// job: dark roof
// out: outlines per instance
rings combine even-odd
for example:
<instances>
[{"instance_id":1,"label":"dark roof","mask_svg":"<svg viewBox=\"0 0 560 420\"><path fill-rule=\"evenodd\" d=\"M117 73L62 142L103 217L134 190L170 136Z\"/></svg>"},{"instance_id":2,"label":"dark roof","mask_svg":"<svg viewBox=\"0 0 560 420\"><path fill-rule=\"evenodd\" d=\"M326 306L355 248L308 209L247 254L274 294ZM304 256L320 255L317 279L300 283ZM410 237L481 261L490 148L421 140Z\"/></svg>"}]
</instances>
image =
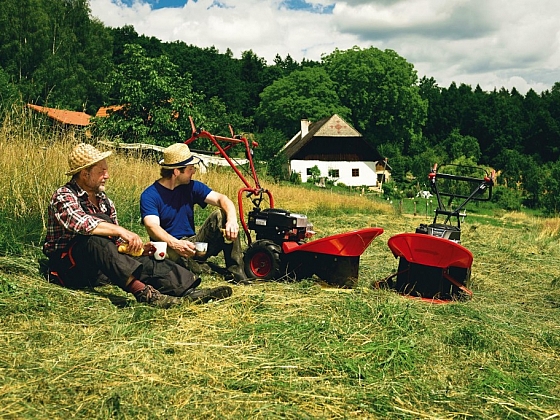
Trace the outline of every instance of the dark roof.
<instances>
[{"instance_id":1,"label":"dark roof","mask_svg":"<svg viewBox=\"0 0 560 420\"><path fill-rule=\"evenodd\" d=\"M45 107L32 104L26 104L29 108L41 113L46 114L50 118L54 120L63 124L79 126L85 126L89 125L90 120L91 116L83 112L71 111Z\"/></svg>"},{"instance_id":2,"label":"dark roof","mask_svg":"<svg viewBox=\"0 0 560 420\"><path fill-rule=\"evenodd\" d=\"M330 117L325 118L309 125L309 132L302 137L301 131L297 134L285 145L281 151L285 153L289 159L308 160L358 161L376 161L380 159L379 153L373 147L370 143L363 139L362 135L343 119L339 115L335 114Z\"/></svg>"},{"instance_id":3,"label":"dark roof","mask_svg":"<svg viewBox=\"0 0 560 420\"><path fill-rule=\"evenodd\" d=\"M314 123L310 124L308 133L302 138L301 135L301 131L295 136L284 146L282 150L290 158L311 141L315 137L361 137L361 134L340 117L336 113L333 116L324 118Z\"/></svg>"}]
</instances>

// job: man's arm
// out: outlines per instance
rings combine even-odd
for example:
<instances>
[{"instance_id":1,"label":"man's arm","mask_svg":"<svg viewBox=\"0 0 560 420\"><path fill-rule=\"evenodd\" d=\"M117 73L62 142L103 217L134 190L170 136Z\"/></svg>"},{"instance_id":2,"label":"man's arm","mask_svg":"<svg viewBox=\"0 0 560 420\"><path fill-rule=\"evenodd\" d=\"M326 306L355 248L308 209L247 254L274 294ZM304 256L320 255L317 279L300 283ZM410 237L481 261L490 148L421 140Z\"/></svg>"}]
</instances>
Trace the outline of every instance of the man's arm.
<instances>
[{"instance_id":1,"label":"man's arm","mask_svg":"<svg viewBox=\"0 0 560 420\"><path fill-rule=\"evenodd\" d=\"M236 208L232 201L225 195L212 190L207 196L205 200L206 203L220 208L226 213L226 217L225 232L226 238L231 241L236 239L239 234L239 225L238 225Z\"/></svg>"},{"instance_id":2,"label":"man's arm","mask_svg":"<svg viewBox=\"0 0 560 420\"><path fill-rule=\"evenodd\" d=\"M177 239L165 231L161 226L159 217L154 215L149 215L144 217L143 222L146 229L150 237L158 241L166 242L171 249L181 256L186 257L192 257L195 253L195 246L191 241Z\"/></svg>"},{"instance_id":3,"label":"man's arm","mask_svg":"<svg viewBox=\"0 0 560 420\"><path fill-rule=\"evenodd\" d=\"M62 187L51 203L57 220L65 229L75 232L76 234L120 237L129 244L129 248L131 252L138 252L142 247L142 240L138 235L118 225L104 221L94 215L85 212L79 203L78 198L73 191ZM116 212L111 201L111 214L116 218Z\"/></svg>"},{"instance_id":4,"label":"man's arm","mask_svg":"<svg viewBox=\"0 0 560 420\"><path fill-rule=\"evenodd\" d=\"M89 232L93 235L103 236L107 237L111 236L115 237L119 237L128 243L128 249L132 254L139 251L143 248L143 244L142 240L139 235L126 229L121 226L108 222L102 221L92 230Z\"/></svg>"}]
</instances>

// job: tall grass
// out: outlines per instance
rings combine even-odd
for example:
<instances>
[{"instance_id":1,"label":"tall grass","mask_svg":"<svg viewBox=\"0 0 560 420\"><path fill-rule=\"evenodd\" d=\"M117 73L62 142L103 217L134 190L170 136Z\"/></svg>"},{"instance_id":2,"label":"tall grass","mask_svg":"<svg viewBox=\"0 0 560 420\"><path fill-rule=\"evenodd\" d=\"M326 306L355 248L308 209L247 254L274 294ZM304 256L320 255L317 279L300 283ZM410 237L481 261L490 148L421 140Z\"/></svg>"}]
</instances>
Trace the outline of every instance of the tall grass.
<instances>
[{"instance_id":1,"label":"tall grass","mask_svg":"<svg viewBox=\"0 0 560 420\"><path fill-rule=\"evenodd\" d=\"M24 111L10 113L0 128L0 157L2 168L0 179L0 225L0 252L18 254L26 251L30 245L35 246L39 244L40 236L46 225L46 207L54 184L62 182L64 172L58 170L60 162L64 160L61 149L52 145L59 141L66 144L71 140L71 135L47 130L43 119L36 119L30 114Z\"/></svg>"},{"instance_id":2,"label":"tall grass","mask_svg":"<svg viewBox=\"0 0 560 420\"><path fill-rule=\"evenodd\" d=\"M555 419L560 417L560 334L558 313L560 306L560 247L558 243L559 219L535 219L519 213L505 213L493 224L465 221L462 231L462 243L473 252L473 300L445 305L432 305L404 298L390 291L371 289L371 283L393 273L397 263L385 243L392 234L411 231L427 217L398 213L364 197L341 196L322 191L308 191L261 182L274 193L277 206L311 215L320 236L373 225L386 229L361 255L359 284L352 290L329 288L316 278L295 283L259 283L248 286L234 286L234 296L221 302L162 310L135 304L129 296L113 286L84 291L64 289L45 282L38 273L33 253L15 252L37 250L44 223L45 205L55 188L66 181L67 153L79 137L61 134L33 134L36 127L2 127L0 147L2 154L0 272L0 418L19 419L202 419ZM110 159L109 195L117 201L121 222L141 231L137 203L139 192L159 176L156 160L116 152ZM197 173L197 177L233 197L240 181L229 172ZM222 278L212 275L203 278L204 285L223 284Z\"/></svg>"}]
</instances>

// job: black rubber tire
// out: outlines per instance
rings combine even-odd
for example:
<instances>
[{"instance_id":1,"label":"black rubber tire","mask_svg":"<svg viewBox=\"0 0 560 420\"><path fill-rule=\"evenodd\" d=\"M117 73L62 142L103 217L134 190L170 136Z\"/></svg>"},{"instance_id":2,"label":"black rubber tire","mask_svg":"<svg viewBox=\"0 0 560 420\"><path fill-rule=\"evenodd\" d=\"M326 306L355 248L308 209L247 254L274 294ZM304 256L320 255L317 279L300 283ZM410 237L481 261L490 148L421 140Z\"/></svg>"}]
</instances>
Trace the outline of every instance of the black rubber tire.
<instances>
[{"instance_id":1,"label":"black rubber tire","mask_svg":"<svg viewBox=\"0 0 560 420\"><path fill-rule=\"evenodd\" d=\"M277 279L281 277L281 261L280 256L282 252L280 246L272 241L265 239L255 241L251 244L245 253L244 258L244 267L247 277L265 280Z\"/></svg>"}]
</instances>

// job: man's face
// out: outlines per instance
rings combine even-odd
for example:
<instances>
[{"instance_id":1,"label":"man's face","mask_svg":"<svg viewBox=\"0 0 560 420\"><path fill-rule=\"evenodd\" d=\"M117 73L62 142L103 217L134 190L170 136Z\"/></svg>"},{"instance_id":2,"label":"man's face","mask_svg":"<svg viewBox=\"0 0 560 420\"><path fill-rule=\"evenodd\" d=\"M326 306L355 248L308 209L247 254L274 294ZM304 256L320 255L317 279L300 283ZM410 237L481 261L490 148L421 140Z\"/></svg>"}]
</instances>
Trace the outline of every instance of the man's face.
<instances>
[{"instance_id":1,"label":"man's face","mask_svg":"<svg viewBox=\"0 0 560 420\"><path fill-rule=\"evenodd\" d=\"M194 165L188 165L181 171L183 172L179 171L180 173L178 177L181 182L181 184L187 184L191 181L192 177L196 171L196 166Z\"/></svg>"},{"instance_id":2,"label":"man's face","mask_svg":"<svg viewBox=\"0 0 560 420\"><path fill-rule=\"evenodd\" d=\"M108 178L109 180L108 166L106 160L102 160L90 168L89 171L85 171L84 182L86 187L97 194L105 191L105 183Z\"/></svg>"}]
</instances>

